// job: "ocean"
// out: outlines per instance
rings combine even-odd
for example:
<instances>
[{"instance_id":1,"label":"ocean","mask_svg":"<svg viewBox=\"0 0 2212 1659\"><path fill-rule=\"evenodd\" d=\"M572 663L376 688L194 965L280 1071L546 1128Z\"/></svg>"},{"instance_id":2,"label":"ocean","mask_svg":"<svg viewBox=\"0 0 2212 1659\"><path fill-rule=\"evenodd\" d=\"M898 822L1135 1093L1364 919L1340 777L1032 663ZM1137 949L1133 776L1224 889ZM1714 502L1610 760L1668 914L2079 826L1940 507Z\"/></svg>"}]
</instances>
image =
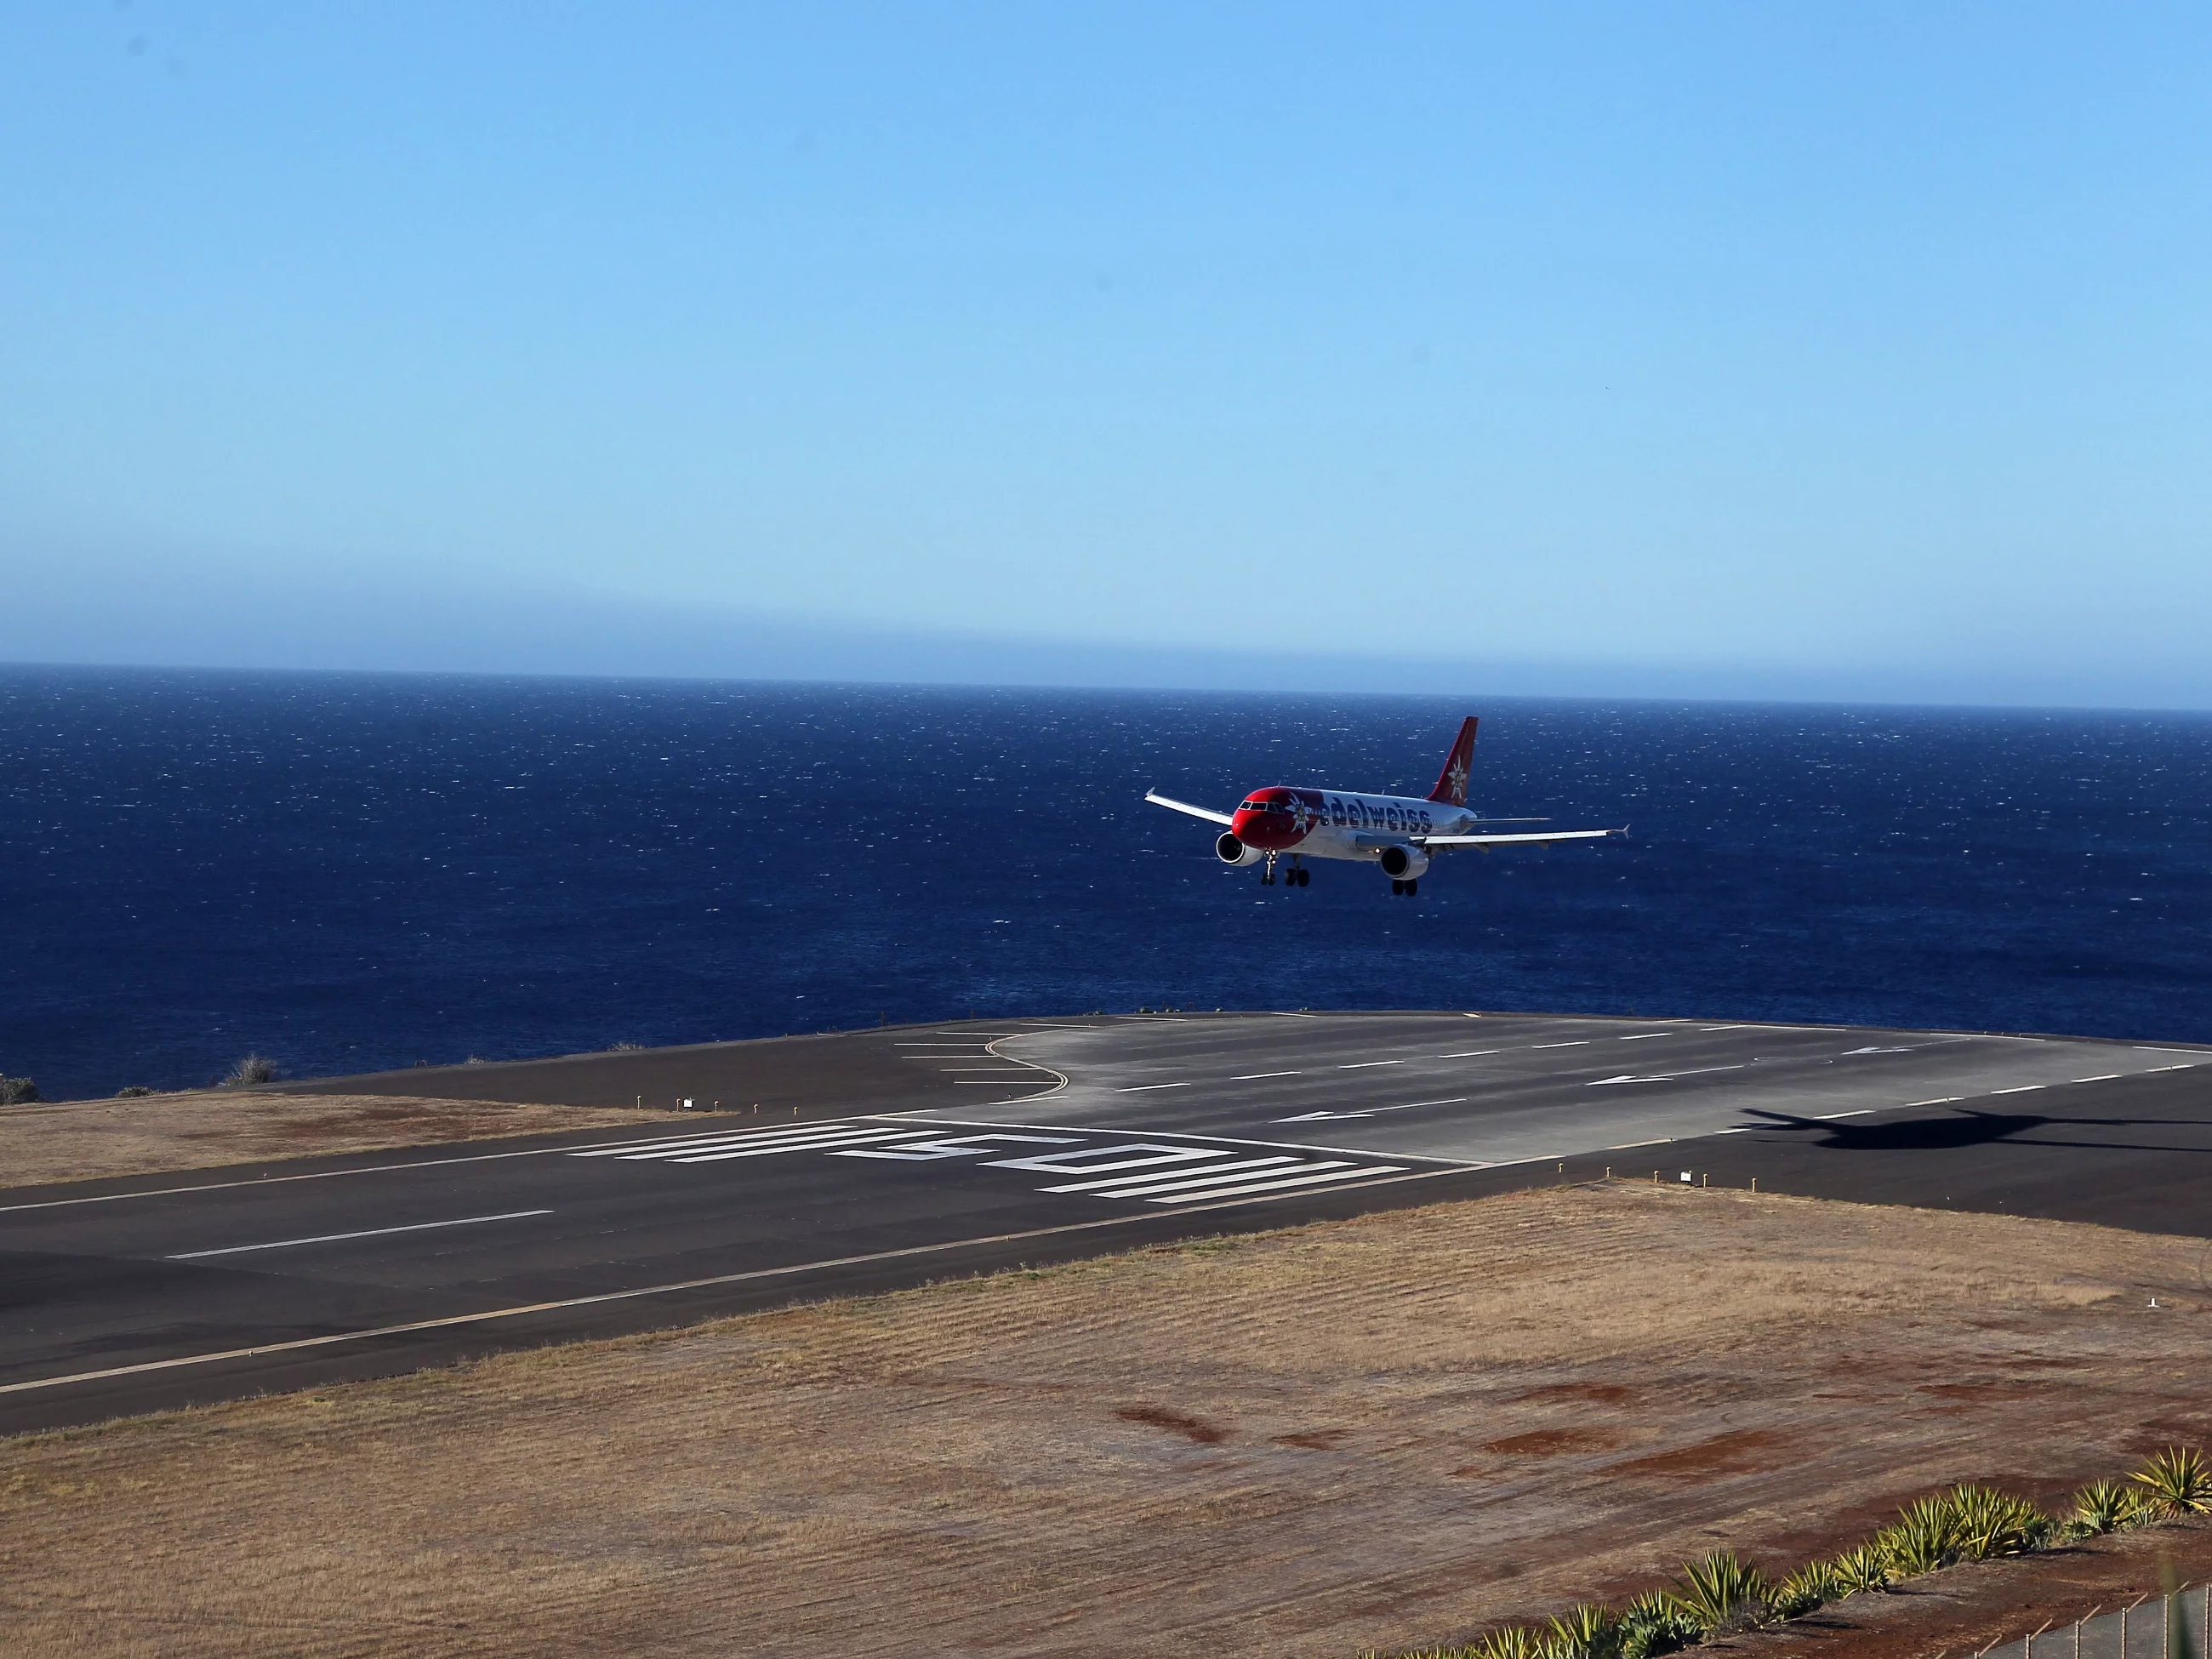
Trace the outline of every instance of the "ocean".
<instances>
[{"instance_id":1,"label":"ocean","mask_svg":"<svg viewBox=\"0 0 2212 1659\"><path fill-rule=\"evenodd\" d=\"M1848 1022L2212 1042L2212 715L1347 696L1215 694L16 667L0 671L0 1069L58 1098L205 1084L251 1049L296 1076L818 1030L932 1018L1160 1008L1480 1008ZM1280 782L1425 793L1463 713L1483 717L1470 799L1484 811L1631 829L1628 841L1442 858L1410 902L1372 869L1322 863L1302 890L1217 864L1210 826L1143 803L1146 787L1225 810L1254 786Z\"/></svg>"}]
</instances>

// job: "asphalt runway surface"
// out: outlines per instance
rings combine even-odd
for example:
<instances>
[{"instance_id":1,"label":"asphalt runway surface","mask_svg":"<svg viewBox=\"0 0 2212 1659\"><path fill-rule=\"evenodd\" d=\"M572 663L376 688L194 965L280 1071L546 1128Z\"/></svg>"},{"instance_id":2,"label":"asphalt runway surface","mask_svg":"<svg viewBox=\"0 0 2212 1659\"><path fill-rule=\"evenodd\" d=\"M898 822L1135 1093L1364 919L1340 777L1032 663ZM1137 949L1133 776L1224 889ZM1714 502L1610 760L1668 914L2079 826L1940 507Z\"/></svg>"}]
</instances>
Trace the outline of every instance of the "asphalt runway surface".
<instances>
[{"instance_id":1,"label":"asphalt runway surface","mask_svg":"<svg viewBox=\"0 0 2212 1659\"><path fill-rule=\"evenodd\" d=\"M699 1109L697 1121L0 1192L0 1431L64 1425L177 1404L397 1372L506 1348L682 1324L706 1317L1224 1231L1244 1230L1601 1176L2044 1216L2197 1236L2212 1235L2212 1049L1953 1032L1455 1013L1168 1016L976 1023L328 1079L283 1089Z\"/></svg>"}]
</instances>

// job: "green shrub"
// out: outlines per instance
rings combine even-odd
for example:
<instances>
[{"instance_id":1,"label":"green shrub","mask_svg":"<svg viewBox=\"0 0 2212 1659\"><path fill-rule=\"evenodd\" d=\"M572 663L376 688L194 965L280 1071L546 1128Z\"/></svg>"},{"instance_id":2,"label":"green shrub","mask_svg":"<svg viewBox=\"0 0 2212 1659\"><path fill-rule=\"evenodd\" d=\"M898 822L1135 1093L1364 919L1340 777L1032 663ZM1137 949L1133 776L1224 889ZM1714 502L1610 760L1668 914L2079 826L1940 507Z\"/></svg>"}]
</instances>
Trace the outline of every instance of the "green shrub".
<instances>
[{"instance_id":1,"label":"green shrub","mask_svg":"<svg viewBox=\"0 0 2212 1659\"><path fill-rule=\"evenodd\" d=\"M2140 1496L2146 1510L2159 1518L2170 1518L2212 1510L2212 1470L2208 1470L2203 1455L2195 1449L2168 1447L2154 1456L2148 1464L2129 1478L2141 1489Z\"/></svg>"},{"instance_id":2,"label":"green shrub","mask_svg":"<svg viewBox=\"0 0 2212 1659\"><path fill-rule=\"evenodd\" d=\"M1505 1626L1492 1632L1466 1650L1471 1659L1546 1659L1544 1644L1540 1633L1526 1626Z\"/></svg>"},{"instance_id":3,"label":"green shrub","mask_svg":"<svg viewBox=\"0 0 2212 1659\"><path fill-rule=\"evenodd\" d=\"M1583 1603L1551 1620L1541 1635L1546 1659L1617 1659L1620 1638L1620 1620L1607 1607L1593 1603Z\"/></svg>"},{"instance_id":4,"label":"green shrub","mask_svg":"<svg viewBox=\"0 0 2212 1659\"><path fill-rule=\"evenodd\" d=\"M0 1106L38 1103L42 1097L34 1081L27 1078L9 1078L0 1075Z\"/></svg>"},{"instance_id":5,"label":"green shrub","mask_svg":"<svg viewBox=\"0 0 2212 1659\"><path fill-rule=\"evenodd\" d=\"M149 1097L155 1092L151 1088L142 1085L129 1085L117 1091L116 1098L136 1098Z\"/></svg>"},{"instance_id":6,"label":"green shrub","mask_svg":"<svg viewBox=\"0 0 2212 1659\"><path fill-rule=\"evenodd\" d=\"M1911 1577L1948 1567L1960 1559L1960 1528L1957 1512L1948 1493L1923 1498L1900 1511L1899 1518L1877 1534L1873 1543L1881 1550L1894 1577Z\"/></svg>"},{"instance_id":7,"label":"green shrub","mask_svg":"<svg viewBox=\"0 0 2212 1659\"><path fill-rule=\"evenodd\" d=\"M1651 1591L1638 1595L1621 1616L1618 1624L1619 1659L1656 1659L1698 1640L1704 1629L1672 1595L1663 1591Z\"/></svg>"},{"instance_id":8,"label":"green shrub","mask_svg":"<svg viewBox=\"0 0 2212 1659\"><path fill-rule=\"evenodd\" d=\"M2027 1553L2045 1547L2057 1529L2057 1522L2028 1501L1986 1487L1962 1484L1946 1495L1954 1514L1956 1547L1960 1559L1977 1560Z\"/></svg>"},{"instance_id":9,"label":"green shrub","mask_svg":"<svg viewBox=\"0 0 2212 1659\"><path fill-rule=\"evenodd\" d=\"M1714 1552L1698 1562L1686 1564L1673 1595L1677 1603L1706 1634L1746 1629L1762 1622L1771 1615L1771 1589L1764 1576L1730 1552Z\"/></svg>"},{"instance_id":10,"label":"green shrub","mask_svg":"<svg viewBox=\"0 0 2212 1659\"><path fill-rule=\"evenodd\" d=\"M2074 1497L2071 1512L2067 1518L2069 1530L2080 1536L2097 1535L2124 1529L2140 1523L2145 1517L2145 1496L2133 1486L2120 1480L2100 1480L2082 1487Z\"/></svg>"},{"instance_id":11,"label":"green shrub","mask_svg":"<svg viewBox=\"0 0 2212 1659\"><path fill-rule=\"evenodd\" d=\"M1772 1595L1772 1609L1777 1617L1786 1620L1802 1617L1826 1603L1842 1599L1850 1593L1836 1567L1828 1562L1814 1562L1803 1566L1777 1586Z\"/></svg>"},{"instance_id":12,"label":"green shrub","mask_svg":"<svg viewBox=\"0 0 2212 1659\"><path fill-rule=\"evenodd\" d=\"M1878 1543L1869 1542L1838 1556L1830 1566L1844 1595L1887 1590L1893 1575L1888 1555Z\"/></svg>"}]
</instances>

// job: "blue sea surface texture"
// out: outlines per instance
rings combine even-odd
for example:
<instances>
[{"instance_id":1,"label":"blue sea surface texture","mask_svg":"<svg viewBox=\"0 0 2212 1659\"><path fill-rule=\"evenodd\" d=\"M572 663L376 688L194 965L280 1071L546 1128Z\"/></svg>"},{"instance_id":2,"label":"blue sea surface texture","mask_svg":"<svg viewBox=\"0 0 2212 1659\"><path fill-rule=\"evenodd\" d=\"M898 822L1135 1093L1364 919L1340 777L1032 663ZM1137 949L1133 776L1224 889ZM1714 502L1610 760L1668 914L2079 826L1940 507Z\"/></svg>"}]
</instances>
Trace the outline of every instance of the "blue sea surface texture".
<instances>
[{"instance_id":1,"label":"blue sea surface texture","mask_svg":"<svg viewBox=\"0 0 2212 1659\"><path fill-rule=\"evenodd\" d=\"M34 1078L50 1098L205 1084L251 1049L300 1076L936 1019L1152 1009L1535 1009L2212 1040L2212 717L2186 714L969 689L26 668L0 669L0 1073ZM1463 713L1483 717L1471 797L1481 811L1632 830L1627 841L1442 857L1409 902L1373 868L1322 862L1304 890L1218 865L1209 825L1143 803L1147 787L1220 809L1270 782L1425 793Z\"/></svg>"}]
</instances>

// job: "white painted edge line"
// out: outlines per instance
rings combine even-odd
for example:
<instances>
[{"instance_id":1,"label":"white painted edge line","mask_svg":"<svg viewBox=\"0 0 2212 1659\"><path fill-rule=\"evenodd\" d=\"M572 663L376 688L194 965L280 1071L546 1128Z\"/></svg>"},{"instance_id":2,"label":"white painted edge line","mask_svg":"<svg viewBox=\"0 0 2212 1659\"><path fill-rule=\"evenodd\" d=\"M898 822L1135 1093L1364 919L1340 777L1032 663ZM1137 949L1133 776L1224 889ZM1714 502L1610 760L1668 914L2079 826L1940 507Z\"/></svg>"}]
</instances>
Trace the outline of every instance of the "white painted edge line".
<instances>
[{"instance_id":1,"label":"white painted edge line","mask_svg":"<svg viewBox=\"0 0 2212 1659\"><path fill-rule=\"evenodd\" d=\"M2179 1064L2152 1068L2148 1074L2194 1068L2199 1062L2191 1061Z\"/></svg>"},{"instance_id":2,"label":"white painted edge line","mask_svg":"<svg viewBox=\"0 0 2212 1659\"><path fill-rule=\"evenodd\" d=\"M1671 1144L1675 1137L1662 1137L1632 1143L1623 1143L1607 1147L1601 1150L1630 1150L1646 1146Z\"/></svg>"},{"instance_id":3,"label":"white painted edge line","mask_svg":"<svg viewBox=\"0 0 2212 1659\"><path fill-rule=\"evenodd\" d=\"M1142 1092L1191 1086L1194 1086L1195 1080L1191 1081L1163 1083L1146 1085L1133 1085L1114 1089L1111 1092Z\"/></svg>"},{"instance_id":4,"label":"white painted edge line","mask_svg":"<svg viewBox=\"0 0 2212 1659\"><path fill-rule=\"evenodd\" d=\"M575 1150L571 1155L594 1158L721 1144L733 1144L754 1139L781 1139L835 1131L841 1128L858 1127L857 1120L831 1120L811 1124L750 1127L727 1129L716 1133L701 1132L654 1140L630 1142Z\"/></svg>"},{"instance_id":5,"label":"white painted edge line","mask_svg":"<svg viewBox=\"0 0 2212 1659\"><path fill-rule=\"evenodd\" d=\"M1130 1225L1142 1216L1127 1215L1000 1235L951 1241L540 1303L131 1364L76 1374L0 1384L1 1395L209 1364L490 1322L501 1319L790 1276L801 1273ZM1369 1185L1399 1184L1465 1172L1475 1165L1390 1175ZM1234 1198L1196 1207L1187 1213L1237 1207L1266 1200L1259 1198Z\"/></svg>"},{"instance_id":6,"label":"white painted edge line","mask_svg":"<svg viewBox=\"0 0 2212 1659\"><path fill-rule=\"evenodd\" d=\"M576 1147L564 1146L538 1147L495 1153L421 1159L356 1168L252 1178L5 1206L0 1206L0 1214L91 1204L344 1177L532 1157L547 1157L597 1150L599 1146L614 1152L654 1144L650 1141L620 1141ZM868 1115L879 1121L885 1115ZM702 1133L701 1139L715 1138Z\"/></svg>"},{"instance_id":7,"label":"white painted edge line","mask_svg":"<svg viewBox=\"0 0 2212 1659\"><path fill-rule=\"evenodd\" d=\"M377 1229L172 1254L164 1259L171 1261L189 1261L257 1251L283 1249L538 1217L555 1213L550 1208L532 1210Z\"/></svg>"},{"instance_id":8,"label":"white painted edge line","mask_svg":"<svg viewBox=\"0 0 2212 1659\"><path fill-rule=\"evenodd\" d=\"M1243 1074L1232 1077L1229 1080L1243 1081L1247 1080L1256 1080L1301 1075L1299 1071L1282 1071L1253 1074Z\"/></svg>"}]
</instances>

